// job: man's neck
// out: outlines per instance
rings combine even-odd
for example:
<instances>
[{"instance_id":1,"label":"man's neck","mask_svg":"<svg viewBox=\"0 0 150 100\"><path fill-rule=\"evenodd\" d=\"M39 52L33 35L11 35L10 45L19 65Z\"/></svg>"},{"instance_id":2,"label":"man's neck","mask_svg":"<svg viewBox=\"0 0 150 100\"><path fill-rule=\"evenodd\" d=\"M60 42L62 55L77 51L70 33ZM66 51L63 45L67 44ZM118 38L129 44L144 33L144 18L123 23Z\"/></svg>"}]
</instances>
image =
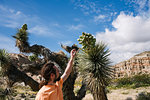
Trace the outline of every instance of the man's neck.
<instances>
[{"instance_id":1,"label":"man's neck","mask_svg":"<svg viewBox=\"0 0 150 100\"><path fill-rule=\"evenodd\" d=\"M49 81L47 85L54 85L56 84L52 81Z\"/></svg>"}]
</instances>

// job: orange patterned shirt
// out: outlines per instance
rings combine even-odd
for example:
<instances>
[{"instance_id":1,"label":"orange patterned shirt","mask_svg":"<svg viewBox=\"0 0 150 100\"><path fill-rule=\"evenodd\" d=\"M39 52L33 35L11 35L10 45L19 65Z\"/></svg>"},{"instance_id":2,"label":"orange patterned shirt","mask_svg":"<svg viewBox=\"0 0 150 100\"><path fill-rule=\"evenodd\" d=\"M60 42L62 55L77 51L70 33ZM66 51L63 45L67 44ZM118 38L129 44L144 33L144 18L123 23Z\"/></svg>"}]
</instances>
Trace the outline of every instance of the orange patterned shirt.
<instances>
[{"instance_id":1,"label":"orange patterned shirt","mask_svg":"<svg viewBox=\"0 0 150 100\"><path fill-rule=\"evenodd\" d=\"M39 91L36 96L35 100L63 100L63 95L62 91L63 81L61 78L59 81L57 81L55 85L44 85Z\"/></svg>"}]
</instances>

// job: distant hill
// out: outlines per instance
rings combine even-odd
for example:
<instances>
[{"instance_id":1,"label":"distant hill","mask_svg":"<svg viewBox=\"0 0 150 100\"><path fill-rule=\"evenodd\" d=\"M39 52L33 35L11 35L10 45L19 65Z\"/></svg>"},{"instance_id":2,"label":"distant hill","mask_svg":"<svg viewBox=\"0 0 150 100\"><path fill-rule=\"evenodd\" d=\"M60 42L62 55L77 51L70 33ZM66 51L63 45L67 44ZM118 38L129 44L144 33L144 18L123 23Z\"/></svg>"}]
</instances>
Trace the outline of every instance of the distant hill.
<instances>
[{"instance_id":1,"label":"distant hill","mask_svg":"<svg viewBox=\"0 0 150 100\"><path fill-rule=\"evenodd\" d=\"M115 78L120 78L126 76L131 76L139 74L145 74L143 73L147 74L150 74L150 51L146 51L144 52L143 52L134 56L128 60L121 62L113 66L115 75Z\"/></svg>"}]
</instances>

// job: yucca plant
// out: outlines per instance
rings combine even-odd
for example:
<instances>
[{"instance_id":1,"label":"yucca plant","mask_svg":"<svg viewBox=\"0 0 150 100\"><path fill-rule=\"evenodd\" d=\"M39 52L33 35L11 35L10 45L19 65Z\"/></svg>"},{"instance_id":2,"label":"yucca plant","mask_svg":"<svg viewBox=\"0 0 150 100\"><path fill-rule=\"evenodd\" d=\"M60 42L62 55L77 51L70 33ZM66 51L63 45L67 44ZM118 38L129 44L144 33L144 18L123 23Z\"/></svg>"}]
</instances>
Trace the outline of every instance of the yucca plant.
<instances>
[{"instance_id":1,"label":"yucca plant","mask_svg":"<svg viewBox=\"0 0 150 100\"><path fill-rule=\"evenodd\" d=\"M78 53L78 61L79 71L83 77L86 83L88 88L91 92L93 94L94 100L107 100L106 91L105 93L105 88L108 84L112 74L112 70L110 66L110 59L108 57L110 54L110 52L106 45L102 42L101 42L94 45L92 44L94 46L89 46L89 49L86 45L87 49L85 51L85 47L84 49Z\"/></svg>"},{"instance_id":2,"label":"yucca plant","mask_svg":"<svg viewBox=\"0 0 150 100\"><path fill-rule=\"evenodd\" d=\"M82 45L82 49L85 53L87 51L94 46L95 46L96 39L89 33L82 32L82 34L79 38L78 40L80 45L81 44Z\"/></svg>"},{"instance_id":3,"label":"yucca plant","mask_svg":"<svg viewBox=\"0 0 150 100\"><path fill-rule=\"evenodd\" d=\"M24 52L28 53L29 51L29 47L28 38L27 25L28 24L24 24L21 29L18 29L18 31L15 36L11 36L14 37L16 40L16 46L21 50L19 51Z\"/></svg>"},{"instance_id":4,"label":"yucca plant","mask_svg":"<svg viewBox=\"0 0 150 100\"><path fill-rule=\"evenodd\" d=\"M5 49L0 49L0 70L2 74L3 72L7 71L7 70L9 67L9 61L10 59L8 54Z\"/></svg>"},{"instance_id":5,"label":"yucca plant","mask_svg":"<svg viewBox=\"0 0 150 100\"><path fill-rule=\"evenodd\" d=\"M1 76L5 76L5 72L9 69L10 65L10 59L9 55L6 51L5 49L0 49L0 74ZM0 92L0 100L9 100L9 97L11 96L4 94L6 93Z\"/></svg>"}]
</instances>

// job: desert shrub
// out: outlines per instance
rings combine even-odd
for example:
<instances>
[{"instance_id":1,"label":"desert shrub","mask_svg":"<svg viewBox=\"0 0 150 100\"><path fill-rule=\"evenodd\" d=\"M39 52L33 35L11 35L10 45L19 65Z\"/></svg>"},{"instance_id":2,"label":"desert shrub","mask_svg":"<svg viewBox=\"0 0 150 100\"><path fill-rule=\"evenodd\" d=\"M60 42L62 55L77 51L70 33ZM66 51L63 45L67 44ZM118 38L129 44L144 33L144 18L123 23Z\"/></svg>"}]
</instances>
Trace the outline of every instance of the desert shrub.
<instances>
[{"instance_id":1,"label":"desert shrub","mask_svg":"<svg viewBox=\"0 0 150 100\"><path fill-rule=\"evenodd\" d=\"M149 86L150 84L150 75L146 74L141 74L143 75L137 75L133 76L132 81L134 85L133 88L144 87L145 86Z\"/></svg>"},{"instance_id":2,"label":"desert shrub","mask_svg":"<svg viewBox=\"0 0 150 100\"><path fill-rule=\"evenodd\" d=\"M141 74L143 75L135 75L132 79L133 82L138 83L136 82L143 84L150 84L150 75L146 74Z\"/></svg>"},{"instance_id":3,"label":"desert shrub","mask_svg":"<svg viewBox=\"0 0 150 100\"><path fill-rule=\"evenodd\" d=\"M108 87L108 88L113 89L124 87L127 87L132 84L131 78L127 77L122 78L116 79L115 79L111 81L111 83Z\"/></svg>"},{"instance_id":4,"label":"desert shrub","mask_svg":"<svg viewBox=\"0 0 150 100\"><path fill-rule=\"evenodd\" d=\"M135 88L141 87L150 86L150 75L148 74L143 74L141 75L136 75L132 77L126 77L113 80L112 79L112 84L111 84L114 88L114 86L118 88L124 87Z\"/></svg>"},{"instance_id":5,"label":"desert shrub","mask_svg":"<svg viewBox=\"0 0 150 100\"><path fill-rule=\"evenodd\" d=\"M150 93L144 92L139 93L136 97L136 100L150 100Z\"/></svg>"},{"instance_id":6,"label":"desert shrub","mask_svg":"<svg viewBox=\"0 0 150 100\"><path fill-rule=\"evenodd\" d=\"M125 77L127 78L122 78L117 80L119 86L120 84L120 86L132 84L131 78L129 78Z\"/></svg>"}]
</instances>

